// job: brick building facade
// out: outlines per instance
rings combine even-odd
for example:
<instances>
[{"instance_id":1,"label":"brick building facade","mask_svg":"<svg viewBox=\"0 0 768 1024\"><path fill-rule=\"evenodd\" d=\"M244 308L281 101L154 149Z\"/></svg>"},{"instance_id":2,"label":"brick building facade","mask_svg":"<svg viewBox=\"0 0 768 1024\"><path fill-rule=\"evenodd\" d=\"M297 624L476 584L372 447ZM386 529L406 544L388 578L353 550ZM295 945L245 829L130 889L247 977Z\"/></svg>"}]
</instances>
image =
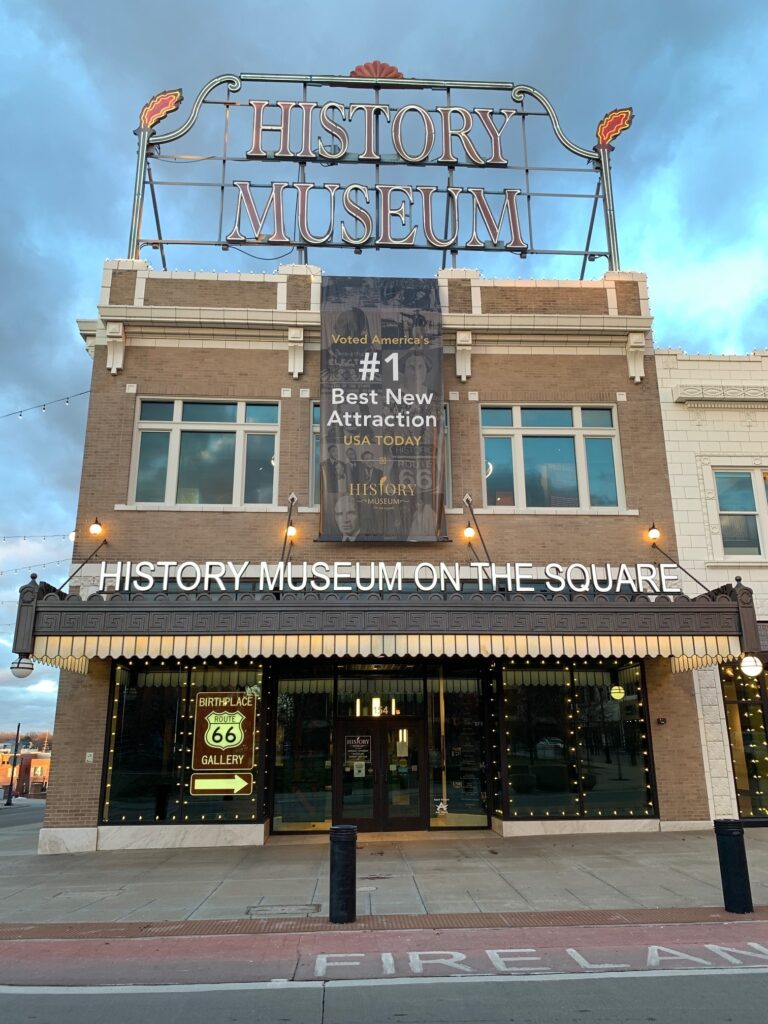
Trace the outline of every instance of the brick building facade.
<instances>
[{"instance_id":1,"label":"brick building facade","mask_svg":"<svg viewBox=\"0 0 768 1024\"><path fill-rule=\"evenodd\" d=\"M16 650L62 667L52 771L40 851L264 842L271 831L321 831L344 820L370 830L490 826L505 835L698 827L712 815L712 754L698 721L701 698L691 670L749 649L751 595L741 587L689 601L648 583L661 560L647 542L650 522L664 524L664 550L674 560L678 555L645 277L613 271L596 281L485 280L469 269L438 273L444 352L447 543L391 544L319 542L321 269L307 265L283 266L271 275L158 272L139 260L106 263L97 318L79 323L94 365L72 568L79 568L68 598L36 584L23 591ZM195 794L192 742L200 693L256 695L256 740L246 793ZM254 565L276 567L284 556L287 514L294 528L290 560L360 565L403 563L405 593L257 593ZM463 532L471 516L490 563L527 565L531 583L519 592L484 587ZM194 569L212 561L225 563L225 587L174 587L157 566L183 562ZM456 565L462 583L454 595L420 592L417 563ZM142 594L109 593L140 562L152 563L152 589ZM559 594L545 591L546 566L576 567ZM91 560L95 517L104 529L103 568ZM605 572L625 564L629 579L611 592ZM236 595L232 571L247 561ZM712 587L730 581L715 572Z\"/></svg>"}]
</instances>

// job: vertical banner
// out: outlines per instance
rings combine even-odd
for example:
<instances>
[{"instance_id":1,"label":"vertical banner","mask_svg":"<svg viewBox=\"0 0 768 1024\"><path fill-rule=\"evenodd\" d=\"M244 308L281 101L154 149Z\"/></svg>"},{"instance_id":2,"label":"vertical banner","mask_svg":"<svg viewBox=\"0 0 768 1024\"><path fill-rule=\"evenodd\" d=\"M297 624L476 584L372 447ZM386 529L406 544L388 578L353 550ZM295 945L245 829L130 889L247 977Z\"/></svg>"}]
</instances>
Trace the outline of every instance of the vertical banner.
<instances>
[{"instance_id":1,"label":"vertical banner","mask_svg":"<svg viewBox=\"0 0 768 1024\"><path fill-rule=\"evenodd\" d=\"M442 324L437 282L433 279L332 277L322 280L321 325L321 541L397 541L434 542L446 539L444 524L444 433Z\"/></svg>"}]
</instances>

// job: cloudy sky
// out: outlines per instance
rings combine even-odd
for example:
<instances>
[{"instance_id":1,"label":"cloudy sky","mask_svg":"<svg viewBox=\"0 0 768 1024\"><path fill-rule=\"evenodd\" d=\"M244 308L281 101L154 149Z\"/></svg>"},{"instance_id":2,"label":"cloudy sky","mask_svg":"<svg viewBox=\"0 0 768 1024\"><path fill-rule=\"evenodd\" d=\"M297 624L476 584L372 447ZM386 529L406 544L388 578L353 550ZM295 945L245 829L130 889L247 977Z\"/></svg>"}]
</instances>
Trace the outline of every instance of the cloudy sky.
<instances>
[{"instance_id":1,"label":"cloudy sky","mask_svg":"<svg viewBox=\"0 0 768 1024\"><path fill-rule=\"evenodd\" d=\"M589 149L599 117L615 106L632 105L637 117L612 156L622 268L648 272L657 345L701 352L736 352L768 347L768 148L765 106L768 93L768 4L763 0L581 0L387 0L226 0L113 0L8 0L0 6L0 102L6 152L0 167L2 395L0 446L5 481L0 506L0 664L9 663L16 592L29 573L7 571L33 565L43 578L60 584L67 576L87 398L49 404L88 389L90 367L74 319L94 316L103 258L126 256L138 112L152 93L181 85L189 103L204 82L226 72L345 74L358 63L377 58L398 66L407 77L510 81L534 85L551 99L570 138ZM57 674L40 667L22 685L0 666L0 730L52 726ZM195 269L219 269L222 253L200 249ZM46 402L46 411L17 412ZM539 273L529 259L526 274Z\"/></svg>"}]
</instances>

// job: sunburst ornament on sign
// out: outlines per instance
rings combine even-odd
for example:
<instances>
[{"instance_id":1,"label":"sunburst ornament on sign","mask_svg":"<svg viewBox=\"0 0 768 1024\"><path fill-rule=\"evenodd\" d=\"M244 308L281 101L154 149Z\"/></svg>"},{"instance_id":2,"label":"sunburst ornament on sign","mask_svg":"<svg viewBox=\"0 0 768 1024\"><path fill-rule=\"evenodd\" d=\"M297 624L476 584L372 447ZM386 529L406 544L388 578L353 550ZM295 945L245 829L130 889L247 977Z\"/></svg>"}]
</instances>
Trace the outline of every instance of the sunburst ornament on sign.
<instances>
[{"instance_id":1,"label":"sunburst ornament on sign","mask_svg":"<svg viewBox=\"0 0 768 1024\"><path fill-rule=\"evenodd\" d=\"M392 79L403 79L404 77L401 71L394 66L378 60L374 60L357 66L350 72L349 76L357 78Z\"/></svg>"}]
</instances>

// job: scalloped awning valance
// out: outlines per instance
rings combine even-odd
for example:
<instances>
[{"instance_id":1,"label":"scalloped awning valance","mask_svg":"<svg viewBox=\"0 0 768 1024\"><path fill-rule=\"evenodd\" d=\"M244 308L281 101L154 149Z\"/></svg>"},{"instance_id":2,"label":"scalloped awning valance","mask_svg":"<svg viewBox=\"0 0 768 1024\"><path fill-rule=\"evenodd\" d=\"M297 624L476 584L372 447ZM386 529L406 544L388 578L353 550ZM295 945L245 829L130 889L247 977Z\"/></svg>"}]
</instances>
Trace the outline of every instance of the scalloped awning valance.
<instances>
[{"instance_id":1,"label":"scalloped awning valance","mask_svg":"<svg viewBox=\"0 0 768 1024\"><path fill-rule=\"evenodd\" d=\"M80 636L52 636L36 638L32 658L47 664L82 671L83 662L95 658L131 658L168 659L270 657L407 657L424 656L459 657L668 657L681 661L680 670L737 657L741 651L740 638L732 636L536 636L433 634L334 634L316 635L296 634L277 636Z\"/></svg>"}]
</instances>

